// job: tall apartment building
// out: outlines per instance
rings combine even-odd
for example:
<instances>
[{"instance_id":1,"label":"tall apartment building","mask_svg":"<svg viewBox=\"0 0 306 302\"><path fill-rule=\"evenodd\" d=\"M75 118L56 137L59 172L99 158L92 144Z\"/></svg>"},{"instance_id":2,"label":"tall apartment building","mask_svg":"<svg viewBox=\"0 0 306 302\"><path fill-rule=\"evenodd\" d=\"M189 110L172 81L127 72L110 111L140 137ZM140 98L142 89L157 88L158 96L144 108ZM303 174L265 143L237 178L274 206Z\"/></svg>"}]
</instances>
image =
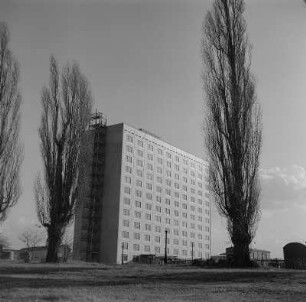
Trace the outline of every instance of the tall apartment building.
<instances>
[{"instance_id":1,"label":"tall apartment building","mask_svg":"<svg viewBox=\"0 0 306 302\"><path fill-rule=\"evenodd\" d=\"M181 259L201 258L206 259L210 257L211 246L211 237L210 233L211 219L207 180L208 166L207 162L187 152L181 150L161 140L154 135L144 130L138 130L124 123L110 126L103 125L100 134L100 138L95 136L93 145L100 143L100 151L93 151L88 165L92 167L82 189L83 195L76 213L74 243L74 258L87 261L95 261L107 263L121 263L122 259L126 262L132 260L136 255L151 254L163 257L165 250L167 229L167 256L175 256ZM94 158L99 153L103 157L96 165ZM95 128L91 133L99 133Z\"/></svg>"}]
</instances>

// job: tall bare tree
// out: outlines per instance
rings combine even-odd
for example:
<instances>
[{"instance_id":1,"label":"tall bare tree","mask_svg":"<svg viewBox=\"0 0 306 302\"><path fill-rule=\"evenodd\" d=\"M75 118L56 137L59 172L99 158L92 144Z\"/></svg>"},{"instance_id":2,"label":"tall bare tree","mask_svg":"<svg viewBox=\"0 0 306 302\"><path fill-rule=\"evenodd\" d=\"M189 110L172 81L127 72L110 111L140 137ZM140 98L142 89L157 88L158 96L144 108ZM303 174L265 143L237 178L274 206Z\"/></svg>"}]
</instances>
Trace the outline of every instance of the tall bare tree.
<instances>
[{"instance_id":1,"label":"tall bare tree","mask_svg":"<svg viewBox=\"0 0 306 302\"><path fill-rule=\"evenodd\" d=\"M50 79L49 88L43 88L41 100L43 109L39 134L41 142L41 151L44 167L44 180L38 177L34 187L36 199L38 217L42 225L46 228L48 237L47 242L47 251L46 262L57 262L57 254L66 228L73 218L75 206L77 201L79 184L82 178L82 159L83 153L82 142L90 117L92 102L92 97L88 82L76 63L72 65L68 64L65 66L60 74L56 60L51 56L50 63Z\"/></svg>"},{"instance_id":2,"label":"tall bare tree","mask_svg":"<svg viewBox=\"0 0 306 302\"><path fill-rule=\"evenodd\" d=\"M229 234L234 247L234 266L246 266L250 265L249 246L254 237L259 216L259 207L260 187L258 177L259 158L260 154L262 139L261 112L260 107L256 99L254 78L250 70L251 59L250 54L250 47L246 32L246 23L243 17L245 6L243 0L215 0L212 9L207 13L203 27L204 38L203 43L203 58L205 67L203 76L206 95L205 142L210 165L210 182L211 194L215 201L220 214L227 218Z\"/></svg>"},{"instance_id":3,"label":"tall bare tree","mask_svg":"<svg viewBox=\"0 0 306 302\"><path fill-rule=\"evenodd\" d=\"M0 222L6 219L8 209L15 205L20 195L20 190L19 173L22 160L22 148L19 142L19 128L20 114L21 96L18 88L19 78L19 66L8 46L9 40L10 40L8 28L5 23L0 22Z\"/></svg>"}]
</instances>

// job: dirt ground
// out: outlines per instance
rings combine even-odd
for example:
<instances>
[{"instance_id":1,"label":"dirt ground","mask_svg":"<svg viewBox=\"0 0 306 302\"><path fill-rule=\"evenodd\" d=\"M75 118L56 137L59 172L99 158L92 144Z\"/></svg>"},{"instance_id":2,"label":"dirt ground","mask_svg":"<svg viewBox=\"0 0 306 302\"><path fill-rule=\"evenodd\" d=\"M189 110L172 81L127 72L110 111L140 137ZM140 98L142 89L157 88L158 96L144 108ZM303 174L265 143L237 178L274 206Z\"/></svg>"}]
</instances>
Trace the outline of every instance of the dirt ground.
<instances>
[{"instance_id":1,"label":"dirt ground","mask_svg":"<svg viewBox=\"0 0 306 302\"><path fill-rule=\"evenodd\" d=\"M182 301L306 301L306 271L301 271L270 269L235 270L231 269L209 269L189 267L157 266L138 265L134 266L109 266L93 264L59 264L55 265L37 264L14 264L0 263L0 301L93 301Z\"/></svg>"}]
</instances>

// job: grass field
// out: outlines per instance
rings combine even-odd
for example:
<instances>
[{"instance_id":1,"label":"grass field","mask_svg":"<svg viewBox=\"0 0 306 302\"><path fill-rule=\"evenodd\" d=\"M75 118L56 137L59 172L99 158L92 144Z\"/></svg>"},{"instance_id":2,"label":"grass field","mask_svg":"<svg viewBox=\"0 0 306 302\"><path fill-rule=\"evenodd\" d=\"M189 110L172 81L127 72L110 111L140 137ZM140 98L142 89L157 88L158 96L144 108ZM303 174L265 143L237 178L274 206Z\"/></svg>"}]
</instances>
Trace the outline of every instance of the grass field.
<instances>
[{"instance_id":1,"label":"grass field","mask_svg":"<svg viewBox=\"0 0 306 302\"><path fill-rule=\"evenodd\" d=\"M278 270L257 270L209 269L184 267L139 265L137 266L109 266L94 264L61 264L56 265L36 264L16 264L0 263L0 301L100 301L205 301L306 301L306 271Z\"/></svg>"}]
</instances>

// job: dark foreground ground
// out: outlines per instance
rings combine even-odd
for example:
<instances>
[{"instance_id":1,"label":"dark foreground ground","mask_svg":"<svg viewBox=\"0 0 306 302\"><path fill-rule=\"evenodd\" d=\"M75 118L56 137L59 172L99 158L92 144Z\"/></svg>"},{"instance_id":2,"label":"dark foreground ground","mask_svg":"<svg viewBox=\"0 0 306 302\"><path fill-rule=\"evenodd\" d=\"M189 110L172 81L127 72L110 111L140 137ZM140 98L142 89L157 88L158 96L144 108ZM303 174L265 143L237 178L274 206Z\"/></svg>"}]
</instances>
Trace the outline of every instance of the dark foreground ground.
<instances>
[{"instance_id":1,"label":"dark foreground ground","mask_svg":"<svg viewBox=\"0 0 306 302\"><path fill-rule=\"evenodd\" d=\"M179 267L169 266L165 267L140 265L136 266L113 266L78 264L53 265L39 264L12 264L0 263L0 301L100 301L205 301L306 301L306 271L275 270L257 270L210 269Z\"/></svg>"}]
</instances>

